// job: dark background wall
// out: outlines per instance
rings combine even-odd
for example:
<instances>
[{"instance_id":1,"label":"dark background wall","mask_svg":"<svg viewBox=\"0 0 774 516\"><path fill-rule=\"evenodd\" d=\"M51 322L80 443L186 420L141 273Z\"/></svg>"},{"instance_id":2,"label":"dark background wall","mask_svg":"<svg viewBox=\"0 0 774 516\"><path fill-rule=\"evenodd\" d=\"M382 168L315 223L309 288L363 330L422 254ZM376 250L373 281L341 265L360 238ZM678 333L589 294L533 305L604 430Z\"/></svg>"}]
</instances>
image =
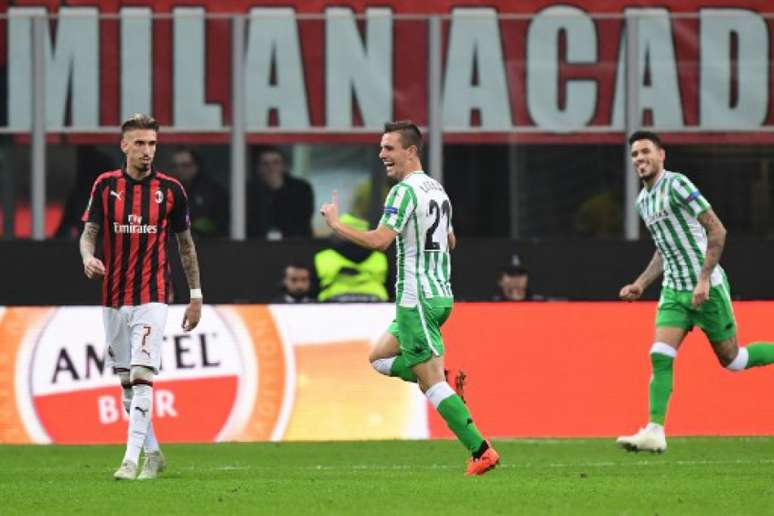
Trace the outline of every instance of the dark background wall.
<instances>
[{"instance_id":1,"label":"dark background wall","mask_svg":"<svg viewBox=\"0 0 774 516\"><path fill-rule=\"evenodd\" d=\"M650 241L629 242L584 240L518 241L503 239L461 239L453 255L453 286L458 300L488 300L494 294L497 269L509 262L512 255L517 254L530 271L530 282L533 292L547 296L576 300L614 300L621 286L635 278L648 262L654 250ZM304 240L275 242L255 241L237 243L225 241L199 241L198 248L205 298L208 303L254 303L267 302L276 295L284 266L291 261L311 262L315 252L326 245L325 241ZM11 241L0 243L0 305L78 305L99 304L99 285L84 278L76 241L49 241L43 242ZM738 239L728 241L722 262L730 278L733 297L737 299L774 299L774 240ZM187 302L186 285L175 253L173 264L178 302ZM656 298L658 289L652 286L645 297Z\"/></svg>"}]
</instances>

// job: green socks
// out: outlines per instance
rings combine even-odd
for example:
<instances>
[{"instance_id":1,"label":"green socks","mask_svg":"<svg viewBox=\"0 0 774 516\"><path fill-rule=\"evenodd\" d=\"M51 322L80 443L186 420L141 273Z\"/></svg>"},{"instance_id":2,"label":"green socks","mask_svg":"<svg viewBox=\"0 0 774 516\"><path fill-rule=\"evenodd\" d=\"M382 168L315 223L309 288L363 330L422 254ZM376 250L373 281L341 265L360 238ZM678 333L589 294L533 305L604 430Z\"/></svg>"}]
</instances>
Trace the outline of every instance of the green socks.
<instances>
[{"instance_id":1,"label":"green socks","mask_svg":"<svg viewBox=\"0 0 774 516\"><path fill-rule=\"evenodd\" d=\"M464 446L473 454L481 448L484 438L476 427L466 406L461 399L446 382L439 382L428 389L425 394L446 422L450 429Z\"/></svg>"},{"instance_id":2,"label":"green socks","mask_svg":"<svg viewBox=\"0 0 774 516\"><path fill-rule=\"evenodd\" d=\"M652 375L650 382L649 392L650 408L650 417L649 421L663 425L665 420L666 412L673 385L673 357L659 353L651 353Z\"/></svg>"},{"instance_id":3,"label":"green socks","mask_svg":"<svg viewBox=\"0 0 774 516\"><path fill-rule=\"evenodd\" d=\"M745 368L748 369L753 367L762 366L774 363L774 344L766 342L755 342L746 346L749 358Z\"/></svg>"},{"instance_id":4,"label":"green socks","mask_svg":"<svg viewBox=\"0 0 774 516\"><path fill-rule=\"evenodd\" d=\"M390 370L390 376L395 377L399 377L404 381L416 383L418 379L412 369L408 366L404 357L402 354L398 354L392 364Z\"/></svg>"}]
</instances>

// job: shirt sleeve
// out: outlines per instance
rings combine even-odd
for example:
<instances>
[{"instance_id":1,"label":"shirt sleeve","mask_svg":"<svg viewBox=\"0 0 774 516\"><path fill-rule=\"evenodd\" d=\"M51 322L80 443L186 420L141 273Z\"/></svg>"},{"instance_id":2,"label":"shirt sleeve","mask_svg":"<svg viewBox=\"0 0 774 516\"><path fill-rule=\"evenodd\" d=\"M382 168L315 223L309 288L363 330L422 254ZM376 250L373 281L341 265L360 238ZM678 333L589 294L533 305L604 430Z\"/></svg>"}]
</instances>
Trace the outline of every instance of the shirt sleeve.
<instances>
[{"instance_id":1,"label":"shirt sleeve","mask_svg":"<svg viewBox=\"0 0 774 516\"><path fill-rule=\"evenodd\" d=\"M693 183L686 176L678 175L672 181L670 189L670 195L672 203L686 210L695 217L697 217L711 208L710 204Z\"/></svg>"},{"instance_id":2,"label":"shirt sleeve","mask_svg":"<svg viewBox=\"0 0 774 516\"><path fill-rule=\"evenodd\" d=\"M171 193L173 197L173 205L169 215L172 230L176 233L180 233L185 231L190 228L191 224L190 220L189 205L187 196L182 186L178 184L174 184L171 189Z\"/></svg>"},{"instance_id":3,"label":"shirt sleeve","mask_svg":"<svg viewBox=\"0 0 774 516\"><path fill-rule=\"evenodd\" d=\"M85 223L87 222L96 224L102 226L104 211L103 202L103 193L107 183L100 178L98 178L93 185L87 206L80 220Z\"/></svg>"},{"instance_id":4,"label":"shirt sleeve","mask_svg":"<svg viewBox=\"0 0 774 516\"><path fill-rule=\"evenodd\" d=\"M416 202L414 194L409 186L402 184L396 184L389 192L386 199L382 216L379 223L399 233L402 231L410 217L416 208Z\"/></svg>"}]
</instances>

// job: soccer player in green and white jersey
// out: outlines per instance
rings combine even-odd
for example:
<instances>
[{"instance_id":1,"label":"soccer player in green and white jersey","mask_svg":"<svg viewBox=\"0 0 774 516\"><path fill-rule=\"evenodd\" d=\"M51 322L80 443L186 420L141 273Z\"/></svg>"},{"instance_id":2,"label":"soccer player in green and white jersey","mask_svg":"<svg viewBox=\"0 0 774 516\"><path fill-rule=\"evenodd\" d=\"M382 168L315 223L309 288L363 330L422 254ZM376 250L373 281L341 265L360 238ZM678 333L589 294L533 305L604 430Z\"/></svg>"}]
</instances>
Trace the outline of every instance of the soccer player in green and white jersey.
<instances>
[{"instance_id":1,"label":"soccer player in green and white jersey","mask_svg":"<svg viewBox=\"0 0 774 516\"><path fill-rule=\"evenodd\" d=\"M624 286L619 294L622 299L631 301L639 298L647 287L663 273L662 288L656 316L654 343L650 350L652 373L650 384L650 410L649 423L634 435L618 437L617 443L628 450L663 452L667 446L663 427L673 383L673 361L686 334L695 326L700 327L708 339L720 364L731 372L774 363L774 344L761 342L738 347L735 319L731 302L729 284L719 261L725 244L726 230L708 202L686 176L664 169L665 151L658 135L647 130L633 133L629 139L633 166L644 187L637 198L636 206L654 241L656 250L648 266L633 283Z\"/></svg>"},{"instance_id":2,"label":"soccer player in green and white jersey","mask_svg":"<svg viewBox=\"0 0 774 516\"><path fill-rule=\"evenodd\" d=\"M417 383L452 431L472 455L465 475L481 475L494 468L499 461L499 455L482 436L474 424L466 405L446 381L443 362L444 346L440 329L451 313L453 298L450 282L450 253L456 242L451 223L452 209L449 199L441 184L425 174L420 161L422 138L418 127L408 120L386 124L381 140L379 156L386 168L387 175L399 182L390 190L385 202L384 213L377 228L370 231L358 231L339 222L337 198L335 192L331 203L324 203L320 211L336 234L366 248L385 250L397 239L396 318L374 348L369 359L377 372Z\"/></svg>"}]
</instances>

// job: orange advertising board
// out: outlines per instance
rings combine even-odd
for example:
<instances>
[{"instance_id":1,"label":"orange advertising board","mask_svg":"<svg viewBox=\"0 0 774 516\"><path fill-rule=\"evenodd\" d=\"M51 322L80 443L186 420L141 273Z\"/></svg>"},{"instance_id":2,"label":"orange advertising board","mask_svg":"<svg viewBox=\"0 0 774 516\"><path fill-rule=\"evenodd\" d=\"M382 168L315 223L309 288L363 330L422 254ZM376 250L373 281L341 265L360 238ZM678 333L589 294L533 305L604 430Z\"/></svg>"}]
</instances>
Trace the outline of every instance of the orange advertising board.
<instances>
[{"instance_id":1,"label":"orange advertising board","mask_svg":"<svg viewBox=\"0 0 774 516\"><path fill-rule=\"evenodd\" d=\"M634 432L646 423L648 415L649 350L652 345L656 302L551 302L547 303L469 304L456 307L443 332L447 345L447 367L454 370L462 367L468 375L467 400L479 428L487 435L515 437L588 437L611 436ZM774 366L732 373L719 366L703 334L695 328L684 342L675 361L674 388L666 423L669 435L774 435L774 403L768 395L774 388ZM735 302L740 344L774 339L774 328L771 324L774 302ZM442 420L433 413L429 416L431 437L451 437Z\"/></svg>"}]
</instances>

